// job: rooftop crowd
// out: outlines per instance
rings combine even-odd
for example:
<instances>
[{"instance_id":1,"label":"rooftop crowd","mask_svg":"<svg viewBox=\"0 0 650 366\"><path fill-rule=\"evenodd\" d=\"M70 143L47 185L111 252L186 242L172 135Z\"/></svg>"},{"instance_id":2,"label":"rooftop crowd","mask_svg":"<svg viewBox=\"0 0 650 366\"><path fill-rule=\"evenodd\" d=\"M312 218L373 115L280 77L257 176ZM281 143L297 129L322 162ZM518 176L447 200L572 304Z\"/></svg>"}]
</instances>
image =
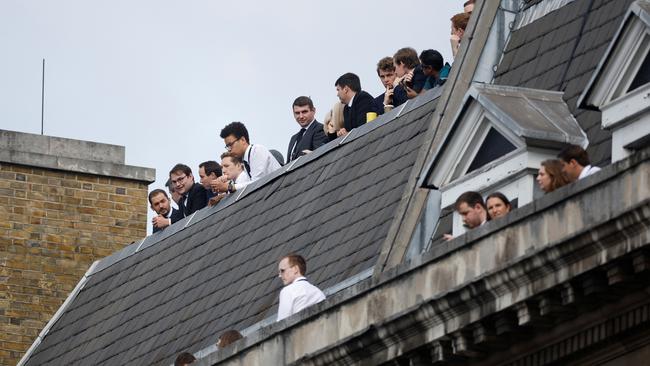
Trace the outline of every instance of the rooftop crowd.
<instances>
[{"instance_id":1,"label":"rooftop crowd","mask_svg":"<svg viewBox=\"0 0 650 366\"><path fill-rule=\"evenodd\" d=\"M246 126L240 122L228 123L220 132L225 150L220 157L220 162L209 160L198 165L199 182L196 182L191 167L178 163L170 170L165 189L159 188L149 192L149 202L156 215L152 220L154 234L207 206L213 206L226 196L242 190L248 185L271 173L283 165L315 150L335 139L342 136L426 91L444 85L451 68L438 51L431 49L424 50L418 54L414 48L406 47L397 50L394 55L381 58L376 65L376 72L385 90L382 94L374 97L362 89L359 77L353 73L344 73L333 83L338 98L321 123L315 119L315 107L310 97L303 96L296 97L292 105L293 116L300 130L289 138L285 161L281 153L251 142ZM277 320L281 320L325 299L323 292L306 280L306 260L298 254L289 253L278 261L278 275L284 286L280 293ZM536 180L540 189L546 193L596 172L599 168L591 166L586 152L578 146L570 146L558 154L558 159L542 161ZM476 228L491 220L506 216L513 208L509 199L500 192L490 193L484 200L480 193L471 191L460 195L453 206L467 229ZM454 58L459 49L474 6L474 0L463 3L463 12L451 17L450 47ZM222 348L243 337L237 330L227 330L217 339L217 348ZM177 356L175 365L189 365L197 359L190 353L184 352ZM446 241L454 238L450 234L445 234Z\"/></svg>"}]
</instances>

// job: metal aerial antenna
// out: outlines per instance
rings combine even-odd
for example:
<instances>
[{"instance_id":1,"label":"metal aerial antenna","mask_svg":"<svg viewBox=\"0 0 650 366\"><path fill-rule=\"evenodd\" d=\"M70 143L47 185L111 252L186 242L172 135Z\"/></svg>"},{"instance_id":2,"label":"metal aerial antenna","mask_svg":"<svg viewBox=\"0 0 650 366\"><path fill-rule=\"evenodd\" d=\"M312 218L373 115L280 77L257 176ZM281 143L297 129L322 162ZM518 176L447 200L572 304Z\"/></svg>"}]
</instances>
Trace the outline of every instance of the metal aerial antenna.
<instances>
[{"instance_id":1,"label":"metal aerial antenna","mask_svg":"<svg viewBox=\"0 0 650 366\"><path fill-rule=\"evenodd\" d=\"M44 133L44 85L45 65L45 60L43 57L42 62L42 98L41 103L42 101L41 110L41 135L45 134Z\"/></svg>"}]
</instances>

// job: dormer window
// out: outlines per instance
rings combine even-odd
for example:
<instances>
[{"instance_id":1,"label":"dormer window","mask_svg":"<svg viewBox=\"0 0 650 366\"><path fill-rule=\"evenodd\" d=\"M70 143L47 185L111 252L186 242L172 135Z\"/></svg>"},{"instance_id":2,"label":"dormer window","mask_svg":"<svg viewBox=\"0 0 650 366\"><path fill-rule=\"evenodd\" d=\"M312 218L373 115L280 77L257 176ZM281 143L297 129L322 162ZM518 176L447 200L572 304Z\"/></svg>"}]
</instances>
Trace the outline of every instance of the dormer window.
<instances>
[{"instance_id":1,"label":"dormer window","mask_svg":"<svg viewBox=\"0 0 650 366\"><path fill-rule=\"evenodd\" d=\"M612 161L623 159L634 151L647 145L650 140L650 9L647 2L636 1L631 5L619 29L615 35L578 103L581 108L596 109L602 112L602 128L612 130Z\"/></svg>"}]
</instances>

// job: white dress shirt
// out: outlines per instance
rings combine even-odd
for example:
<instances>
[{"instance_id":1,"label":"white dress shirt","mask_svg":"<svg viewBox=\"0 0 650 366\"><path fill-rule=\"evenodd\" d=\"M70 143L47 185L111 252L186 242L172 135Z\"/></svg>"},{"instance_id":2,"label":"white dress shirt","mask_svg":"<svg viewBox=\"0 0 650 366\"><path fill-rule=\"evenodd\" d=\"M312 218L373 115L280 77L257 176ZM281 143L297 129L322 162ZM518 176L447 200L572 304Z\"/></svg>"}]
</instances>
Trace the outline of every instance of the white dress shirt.
<instances>
[{"instance_id":1,"label":"white dress shirt","mask_svg":"<svg viewBox=\"0 0 650 366\"><path fill-rule=\"evenodd\" d=\"M323 292L315 286L309 283L305 277L302 276L297 278L290 284L286 286L281 290L279 298L278 318L276 319L279 321L296 313L312 305L320 302L324 300L325 296Z\"/></svg>"},{"instance_id":2,"label":"white dress shirt","mask_svg":"<svg viewBox=\"0 0 650 366\"><path fill-rule=\"evenodd\" d=\"M272 172L281 167L277 160L273 156L266 147L259 145L254 145L250 144L247 148L242 159L250 165L250 181L245 183L235 184L235 189L238 190ZM242 174L248 174L245 168Z\"/></svg>"},{"instance_id":3,"label":"white dress shirt","mask_svg":"<svg viewBox=\"0 0 650 366\"><path fill-rule=\"evenodd\" d=\"M601 168L594 166L588 165L584 167L581 172L578 179L581 179L593 174L601 170Z\"/></svg>"}]
</instances>

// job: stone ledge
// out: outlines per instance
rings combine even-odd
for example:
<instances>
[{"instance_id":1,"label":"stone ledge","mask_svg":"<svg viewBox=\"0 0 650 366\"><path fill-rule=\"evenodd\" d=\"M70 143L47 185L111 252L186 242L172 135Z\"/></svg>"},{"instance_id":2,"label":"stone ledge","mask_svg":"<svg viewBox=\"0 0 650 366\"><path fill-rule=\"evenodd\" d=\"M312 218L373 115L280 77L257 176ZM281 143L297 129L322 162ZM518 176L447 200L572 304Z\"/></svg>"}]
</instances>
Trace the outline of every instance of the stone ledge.
<instances>
[{"instance_id":1,"label":"stone ledge","mask_svg":"<svg viewBox=\"0 0 650 366\"><path fill-rule=\"evenodd\" d=\"M4 130L0 130L0 162L72 172L89 174L141 181L149 183L155 181L155 169L125 165L125 148L121 146L55 137L31 134Z\"/></svg>"}]
</instances>

